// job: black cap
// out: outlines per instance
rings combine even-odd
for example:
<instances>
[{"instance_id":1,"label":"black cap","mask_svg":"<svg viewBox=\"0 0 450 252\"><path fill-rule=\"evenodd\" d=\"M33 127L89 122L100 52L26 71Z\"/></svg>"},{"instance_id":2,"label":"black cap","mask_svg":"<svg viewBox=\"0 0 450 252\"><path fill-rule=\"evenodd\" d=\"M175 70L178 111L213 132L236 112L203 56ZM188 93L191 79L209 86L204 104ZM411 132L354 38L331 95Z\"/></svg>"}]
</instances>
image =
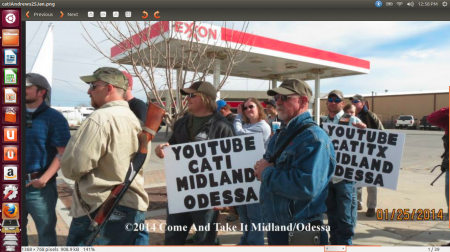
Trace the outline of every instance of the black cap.
<instances>
[{"instance_id":1,"label":"black cap","mask_svg":"<svg viewBox=\"0 0 450 252\"><path fill-rule=\"evenodd\" d=\"M267 105L270 105L274 107L276 107L276 101L274 100L268 100L263 102Z\"/></svg>"}]
</instances>

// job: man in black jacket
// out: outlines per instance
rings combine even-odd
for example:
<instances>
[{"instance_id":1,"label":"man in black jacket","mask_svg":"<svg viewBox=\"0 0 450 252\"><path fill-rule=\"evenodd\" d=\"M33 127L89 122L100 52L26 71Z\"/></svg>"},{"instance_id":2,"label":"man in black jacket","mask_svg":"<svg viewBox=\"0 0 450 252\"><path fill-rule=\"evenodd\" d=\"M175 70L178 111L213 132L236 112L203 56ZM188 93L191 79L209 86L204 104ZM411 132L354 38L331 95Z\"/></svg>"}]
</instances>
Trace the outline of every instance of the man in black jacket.
<instances>
[{"instance_id":1,"label":"man in black jacket","mask_svg":"<svg viewBox=\"0 0 450 252\"><path fill-rule=\"evenodd\" d=\"M358 118L360 118L363 123L367 125L367 128L372 129L384 130L383 124L376 114L370 111L369 110L362 95L357 94L350 98L352 104L356 107L356 111ZM377 202L377 187L367 187L368 196L367 203L368 211L367 209L366 216L371 217L375 216L375 210ZM362 210L362 188L358 188L357 192L358 206L358 210Z\"/></svg>"},{"instance_id":2,"label":"man in black jacket","mask_svg":"<svg viewBox=\"0 0 450 252\"><path fill-rule=\"evenodd\" d=\"M168 143L162 144L156 147L155 152L159 158L164 158L164 154L163 147L176 144L231 137L235 135L233 127L217 110L217 105L215 101L217 91L211 83L200 81L194 83L188 88L181 89L181 93L188 96L188 113L183 117L176 121L171 138L169 139ZM213 227L217 221L218 211L210 210L197 211L167 215L167 226L187 226L186 231L165 231L165 245L184 245L190 229L193 224L197 226L208 226ZM216 236L216 231L212 227L210 231L196 231L196 242L192 245L214 245Z\"/></svg>"}]
</instances>

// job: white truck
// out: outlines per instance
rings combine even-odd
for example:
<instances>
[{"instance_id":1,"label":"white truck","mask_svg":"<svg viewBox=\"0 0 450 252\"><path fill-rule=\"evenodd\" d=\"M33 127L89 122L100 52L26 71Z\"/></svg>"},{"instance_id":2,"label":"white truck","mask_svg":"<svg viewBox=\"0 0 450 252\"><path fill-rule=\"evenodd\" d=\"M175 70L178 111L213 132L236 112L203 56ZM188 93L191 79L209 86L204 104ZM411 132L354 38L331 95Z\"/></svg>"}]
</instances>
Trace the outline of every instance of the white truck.
<instances>
[{"instance_id":1,"label":"white truck","mask_svg":"<svg viewBox=\"0 0 450 252\"><path fill-rule=\"evenodd\" d=\"M69 126L70 129L77 129L82 123L85 119L89 117L90 114L94 111L94 107L80 107L82 106L74 107L56 107L52 106L52 108L56 109L58 111L67 119Z\"/></svg>"},{"instance_id":2,"label":"white truck","mask_svg":"<svg viewBox=\"0 0 450 252\"><path fill-rule=\"evenodd\" d=\"M408 128L410 129L415 128L415 120L413 116L411 115L402 115L396 120L395 124L395 128L398 129L404 128Z\"/></svg>"}]
</instances>

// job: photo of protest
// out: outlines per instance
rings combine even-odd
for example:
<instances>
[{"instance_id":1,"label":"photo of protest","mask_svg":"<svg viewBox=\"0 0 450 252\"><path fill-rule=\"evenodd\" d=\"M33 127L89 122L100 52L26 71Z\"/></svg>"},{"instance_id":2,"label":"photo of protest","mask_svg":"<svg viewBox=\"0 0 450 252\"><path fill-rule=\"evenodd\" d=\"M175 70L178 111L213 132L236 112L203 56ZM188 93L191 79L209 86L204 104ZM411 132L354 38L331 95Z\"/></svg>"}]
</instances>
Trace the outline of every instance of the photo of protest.
<instances>
[{"instance_id":1,"label":"photo of protest","mask_svg":"<svg viewBox=\"0 0 450 252\"><path fill-rule=\"evenodd\" d=\"M25 197L21 214L22 246L164 245L305 245L450 246L449 195L449 91L446 84L450 78L450 22L259 22L136 21L104 22L26 21L26 76L24 88L26 107Z\"/></svg>"}]
</instances>

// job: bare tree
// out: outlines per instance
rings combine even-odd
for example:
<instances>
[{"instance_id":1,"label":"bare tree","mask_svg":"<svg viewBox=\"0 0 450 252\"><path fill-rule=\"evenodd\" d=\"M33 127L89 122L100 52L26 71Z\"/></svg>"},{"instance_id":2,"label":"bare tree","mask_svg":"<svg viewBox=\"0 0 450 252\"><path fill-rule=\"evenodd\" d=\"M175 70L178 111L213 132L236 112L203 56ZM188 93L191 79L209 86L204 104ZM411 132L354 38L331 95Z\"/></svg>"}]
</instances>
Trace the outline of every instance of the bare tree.
<instances>
[{"instance_id":1,"label":"bare tree","mask_svg":"<svg viewBox=\"0 0 450 252\"><path fill-rule=\"evenodd\" d=\"M97 22L96 26L123 54L120 59L111 57L109 51L102 50L83 24L86 34L85 38L93 48L114 63L118 64L139 78L146 92L148 101L152 103L151 94L155 102L166 109L166 122L170 127L185 113L187 108L185 100L180 98L179 92L182 87L188 86L196 81L203 80L212 73L215 61L220 60L222 78L218 87L218 91L223 87L234 66L245 59L246 52L250 51L249 41L252 36L246 36L246 31L248 27L248 22L244 23L240 31L229 29L221 29L222 37L227 36L231 42L227 42L217 39L217 33L201 24L196 22L175 22L164 21L156 23L142 22ZM163 97L166 103L172 104L172 107L164 106Z\"/></svg>"}]
</instances>

